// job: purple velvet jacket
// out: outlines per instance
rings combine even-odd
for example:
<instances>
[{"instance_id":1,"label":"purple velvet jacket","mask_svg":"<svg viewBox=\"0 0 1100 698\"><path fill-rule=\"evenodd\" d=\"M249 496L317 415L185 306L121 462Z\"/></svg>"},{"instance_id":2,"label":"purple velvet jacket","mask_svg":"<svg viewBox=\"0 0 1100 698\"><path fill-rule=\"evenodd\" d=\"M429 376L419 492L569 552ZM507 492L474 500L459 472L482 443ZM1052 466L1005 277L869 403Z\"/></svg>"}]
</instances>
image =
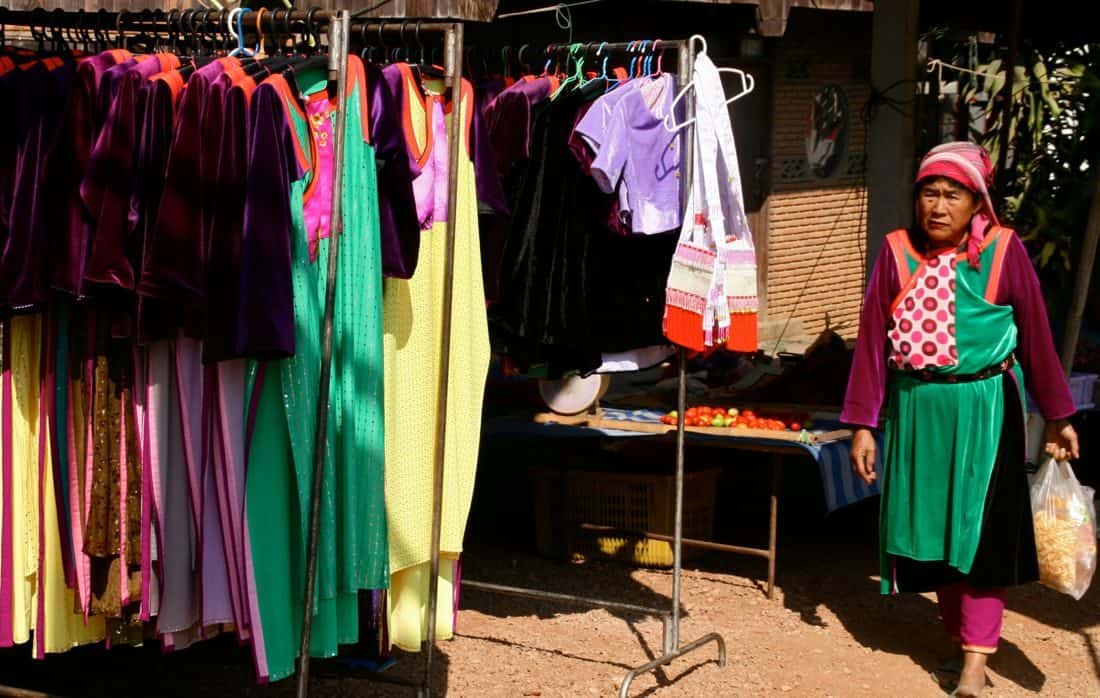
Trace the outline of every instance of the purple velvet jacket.
<instances>
[{"instance_id":1,"label":"purple velvet jacket","mask_svg":"<svg viewBox=\"0 0 1100 698\"><path fill-rule=\"evenodd\" d=\"M1019 238L1014 235L1004 259L996 303L1013 307L1019 334L1015 354L1024 372L1026 385L1034 387L1032 395L1043 417L1049 421L1069 417L1076 411L1066 378L1055 349L1039 281L1026 250ZM890 245L884 245L872 271L864 302L856 346L841 418L844 423L854 426L874 428L878 426L888 380L886 360L887 332L891 303L902 290Z\"/></svg>"}]
</instances>

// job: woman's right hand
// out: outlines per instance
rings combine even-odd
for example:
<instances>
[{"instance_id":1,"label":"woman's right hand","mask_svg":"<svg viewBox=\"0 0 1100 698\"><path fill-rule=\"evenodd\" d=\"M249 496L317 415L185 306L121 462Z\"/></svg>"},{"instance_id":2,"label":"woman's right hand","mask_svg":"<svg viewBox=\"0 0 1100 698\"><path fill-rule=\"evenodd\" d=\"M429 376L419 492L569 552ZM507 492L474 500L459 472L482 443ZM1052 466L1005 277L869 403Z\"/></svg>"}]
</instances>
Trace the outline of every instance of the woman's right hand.
<instances>
[{"instance_id":1,"label":"woman's right hand","mask_svg":"<svg viewBox=\"0 0 1100 698\"><path fill-rule=\"evenodd\" d=\"M875 470L875 461L877 446L872 431L867 428L858 428L853 433L850 457L853 470L867 485L871 485L877 476Z\"/></svg>"}]
</instances>

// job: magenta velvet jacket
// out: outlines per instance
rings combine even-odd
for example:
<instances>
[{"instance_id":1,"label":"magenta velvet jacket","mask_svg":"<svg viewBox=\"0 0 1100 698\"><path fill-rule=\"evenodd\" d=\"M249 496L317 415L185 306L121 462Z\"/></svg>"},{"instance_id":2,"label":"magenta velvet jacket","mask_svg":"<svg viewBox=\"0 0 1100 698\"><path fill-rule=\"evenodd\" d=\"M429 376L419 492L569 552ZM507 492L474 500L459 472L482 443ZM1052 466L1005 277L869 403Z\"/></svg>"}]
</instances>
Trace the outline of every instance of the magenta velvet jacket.
<instances>
[{"instance_id":1,"label":"magenta velvet jacket","mask_svg":"<svg viewBox=\"0 0 1100 698\"><path fill-rule=\"evenodd\" d=\"M1041 414L1048 421L1069 417L1076 411L1066 378L1055 349L1039 281L1025 247L1017 236L1013 235L1004 259L995 303L1013 307L1019 335L1015 354L1023 369L1026 383ZM884 244L872 271L863 306L855 352L841 417L844 423L858 427L877 428L888 382L887 353L887 329L892 301L902 290L891 246Z\"/></svg>"}]
</instances>

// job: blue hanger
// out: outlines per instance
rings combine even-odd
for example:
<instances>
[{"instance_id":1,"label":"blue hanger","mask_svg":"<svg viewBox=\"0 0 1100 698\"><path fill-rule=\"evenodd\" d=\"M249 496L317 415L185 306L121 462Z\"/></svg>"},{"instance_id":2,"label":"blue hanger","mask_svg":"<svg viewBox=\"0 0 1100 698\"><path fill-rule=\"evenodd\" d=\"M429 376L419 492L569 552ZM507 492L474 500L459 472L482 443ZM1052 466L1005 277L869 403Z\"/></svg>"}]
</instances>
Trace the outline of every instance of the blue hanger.
<instances>
[{"instance_id":1,"label":"blue hanger","mask_svg":"<svg viewBox=\"0 0 1100 698\"><path fill-rule=\"evenodd\" d=\"M240 55L247 57L251 57L256 55L258 51L258 45L256 49L250 49L244 45L243 15L254 11L249 8L236 8L236 21L238 46L227 55L233 57Z\"/></svg>"},{"instance_id":2,"label":"blue hanger","mask_svg":"<svg viewBox=\"0 0 1100 698\"><path fill-rule=\"evenodd\" d=\"M634 76L636 63L637 61L637 56L631 57L628 70L628 76L633 79ZM639 42L636 40L629 43L627 51L632 54L635 52L636 46Z\"/></svg>"}]
</instances>

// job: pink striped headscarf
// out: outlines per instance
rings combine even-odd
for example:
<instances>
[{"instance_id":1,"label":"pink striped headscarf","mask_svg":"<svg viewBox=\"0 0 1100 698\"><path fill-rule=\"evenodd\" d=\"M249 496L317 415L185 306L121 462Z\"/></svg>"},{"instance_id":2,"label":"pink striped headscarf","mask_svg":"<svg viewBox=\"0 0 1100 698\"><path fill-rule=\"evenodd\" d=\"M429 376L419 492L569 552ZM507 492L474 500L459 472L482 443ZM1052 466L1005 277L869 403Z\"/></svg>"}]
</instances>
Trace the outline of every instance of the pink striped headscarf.
<instances>
[{"instance_id":1,"label":"pink striped headscarf","mask_svg":"<svg viewBox=\"0 0 1100 698\"><path fill-rule=\"evenodd\" d=\"M982 197L982 205L972 218L967 248L968 261L973 268L978 268L980 253L985 234L990 225L999 225L989 192L993 177L993 166L987 151L979 145L968 142L953 142L934 147L921 161L916 181L920 181L930 177L948 177Z\"/></svg>"}]
</instances>

